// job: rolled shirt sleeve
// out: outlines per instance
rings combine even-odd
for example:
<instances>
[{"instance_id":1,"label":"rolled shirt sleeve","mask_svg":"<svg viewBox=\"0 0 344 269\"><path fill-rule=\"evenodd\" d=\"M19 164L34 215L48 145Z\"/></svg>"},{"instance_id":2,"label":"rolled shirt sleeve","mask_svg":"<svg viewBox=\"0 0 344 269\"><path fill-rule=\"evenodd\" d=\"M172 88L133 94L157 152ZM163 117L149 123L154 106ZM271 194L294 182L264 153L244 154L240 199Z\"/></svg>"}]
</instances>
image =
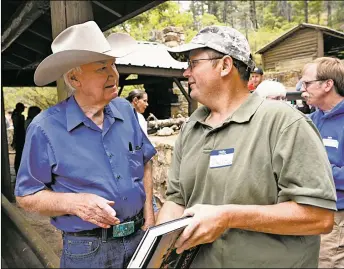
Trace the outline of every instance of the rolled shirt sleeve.
<instances>
[{"instance_id":1,"label":"rolled shirt sleeve","mask_svg":"<svg viewBox=\"0 0 344 269\"><path fill-rule=\"evenodd\" d=\"M32 122L28 128L19 171L17 176L15 190L15 196L24 196L32 194L47 188L52 181L52 168L55 164L55 160L53 151L48 139L41 128L33 123Z\"/></svg>"},{"instance_id":2,"label":"rolled shirt sleeve","mask_svg":"<svg viewBox=\"0 0 344 269\"><path fill-rule=\"evenodd\" d=\"M278 198L278 202L283 202L291 200L301 204L307 204L329 209L336 210L336 193L330 164L320 136L315 127L310 121L303 118L294 122L281 131L273 153L273 168L274 172L277 176L279 189ZM310 153L312 157L308 156Z\"/></svg>"}]
</instances>

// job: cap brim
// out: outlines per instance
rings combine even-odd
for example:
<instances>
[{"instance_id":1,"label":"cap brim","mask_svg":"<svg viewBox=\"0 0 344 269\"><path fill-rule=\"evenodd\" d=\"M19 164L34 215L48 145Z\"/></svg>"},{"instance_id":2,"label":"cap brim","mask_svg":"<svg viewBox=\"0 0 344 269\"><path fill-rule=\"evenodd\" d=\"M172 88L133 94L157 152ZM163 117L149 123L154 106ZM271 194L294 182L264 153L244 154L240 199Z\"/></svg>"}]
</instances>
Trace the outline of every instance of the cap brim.
<instances>
[{"instance_id":1,"label":"cap brim","mask_svg":"<svg viewBox=\"0 0 344 269\"><path fill-rule=\"evenodd\" d=\"M176 60L181 62L185 62L188 60L189 54L190 51L193 50L201 48L203 48L208 47L202 44L190 43L186 44L184 44L176 47L170 48L167 49L167 50L172 57Z\"/></svg>"}]
</instances>

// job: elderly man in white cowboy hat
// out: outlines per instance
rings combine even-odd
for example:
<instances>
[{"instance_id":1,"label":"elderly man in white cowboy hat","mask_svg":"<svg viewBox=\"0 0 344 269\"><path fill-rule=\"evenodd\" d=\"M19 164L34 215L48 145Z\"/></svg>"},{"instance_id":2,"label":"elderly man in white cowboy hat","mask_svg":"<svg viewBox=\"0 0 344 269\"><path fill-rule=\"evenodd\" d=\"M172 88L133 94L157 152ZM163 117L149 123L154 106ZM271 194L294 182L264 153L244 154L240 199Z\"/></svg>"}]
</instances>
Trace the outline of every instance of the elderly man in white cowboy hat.
<instances>
[{"instance_id":1,"label":"elderly man in white cowboy hat","mask_svg":"<svg viewBox=\"0 0 344 269\"><path fill-rule=\"evenodd\" d=\"M129 261L143 235L142 229L154 224L152 198L151 165L149 160L157 152L141 130L130 103L121 98L116 98L119 75L115 66L115 58L124 56L135 49L136 42L129 36L124 34L112 34L106 39L95 22L91 21L69 27L56 37L52 44L53 54L43 60L36 70L34 78L36 84L40 86L48 84L63 76L66 83L73 91L72 96L43 112L34 119L27 130L26 142L16 184L15 193L19 205L25 209L51 217L51 223L63 232L63 250L61 260L61 267L66 268L82 267L113 268L124 268Z\"/></svg>"}]
</instances>

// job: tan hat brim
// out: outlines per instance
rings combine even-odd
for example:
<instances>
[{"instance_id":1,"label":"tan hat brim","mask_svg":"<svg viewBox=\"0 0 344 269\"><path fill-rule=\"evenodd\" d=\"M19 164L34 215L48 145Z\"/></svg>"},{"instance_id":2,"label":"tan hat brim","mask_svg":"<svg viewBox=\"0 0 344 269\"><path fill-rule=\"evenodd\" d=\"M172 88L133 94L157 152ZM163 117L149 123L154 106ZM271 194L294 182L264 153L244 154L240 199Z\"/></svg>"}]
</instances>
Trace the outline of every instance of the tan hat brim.
<instances>
[{"instance_id":1,"label":"tan hat brim","mask_svg":"<svg viewBox=\"0 0 344 269\"><path fill-rule=\"evenodd\" d=\"M34 77L34 81L37 86L43 86L55 81L60 78L63 74L67 72L71 69L82 65L98 61L102 61L117 58L122 57L134 51L137 47L137 42L133 38L128 35L124 34L117 33L115 34L111 34L107 39L113 49L106 52L101 53L92 51L82 50L68 50L62 51L52 54L47 57L40 63L35 71Z\"/></svg>"},{"instance_id":2,"label":"tan hat brim","mask_svg":"<svg viewBox=\"0 0 344 269\"><path fill-rule=\"evenodd\" d=\"M176 47L170 48L167 49L167 50L172 57L176 60L181 62L185 62L188 60L189 52L196 49L208 47L206 45L193 43L187 43L189 44L184 44Z\"/></svg>"}]
</instances>

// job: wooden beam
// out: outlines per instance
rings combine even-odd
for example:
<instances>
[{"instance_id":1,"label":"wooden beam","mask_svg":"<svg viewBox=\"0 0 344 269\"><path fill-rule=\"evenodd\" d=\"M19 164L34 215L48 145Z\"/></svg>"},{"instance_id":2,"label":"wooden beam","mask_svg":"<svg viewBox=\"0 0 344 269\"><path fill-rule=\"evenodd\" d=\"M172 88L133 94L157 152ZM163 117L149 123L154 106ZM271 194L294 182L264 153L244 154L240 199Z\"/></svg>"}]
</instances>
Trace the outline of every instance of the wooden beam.
<instances>
[{"instance_id":1,"label":"wooden beam","mask_svg":"<svg viewBox=\"0 0 344 269\"><path fill-rule=\"evenodd\" d=\"M187 100L189 104L193 101L192 100L191 98L185 90L181 83L180 82L177 78L173 78L174 81L183 94Z\"/></svg>"},{"instance_id":2,"label":"wooden beam","mask_svg":"<svg viewBox=\"0 0 344 269\"><path fill-rule=\"evenodd\" d=\"M35 20L49 9L49 1L37 0L35 1L24 1L24 3L18 7L18 8L9 21L10 22L7 26L1 38L1 42L2 46L1 51L3 52L31 25Z\"/></svg>"},{"instance_id":3,"label":"wooden beam","mask_svg":"<svg viewBox=\"0 0 344 269\"><path fill-rule=\"evenodd\" d=\"M165 81L166 79L167 78L157 77L153 77L155 78L150 77L148 78L142 78L126 80L122 81L120 85L122 86L131 85L151 84L153 84Z\"/></svg>"},{"instance_id":4,"label":"wooden beam","mask_svg":"<svg viewBox=\"0 0 344 269\"><path fill-rule=\"evenodd\" d=\"M5 117L4 100L3 91L3 87L1 87L1 138L2 136L1 143L1 178L2 192L6 197L8 200L13 201L13 194L11 186L11 180L10 171L9 156L8 147L7 130Z\"/></svg>"},{"instance_id":5,"label":"wooden beam","mask_svg":"<svg viewBox=\"0 0 344 269\"><path fill-rule=\"evenodd\" d=\"M107 11L119 18L123 16L119 13L115 11L107 6L103 4L98 1L92 1L93 3Z\"/></svg>"},{"instance_id":6,"label":"wooden beam","mask_svg":"<svg viewBox=\"0 0 344 269\"><path fill-rule=\"evenodd\" d=\"M39 43L34 40L30 39L27 39L23 40L23 38L20 38L16 40L16 43L26 48L39 54L43 56L46 56L47 53L46 48L44 45Z\"/></svg>"},{"instance_id":7,"label":"wooden beam","mask_svg":"<svg viewBox=\"0 0 344 269\"><path fill-rule=\"evenodd\" d=\"M51 15L52 33L53 39L65 29L73 25L83 23L90 20L93 20L93 16L92 3L89 1L74 1L64 0L58 1L50 0L51 10ZM63 78L57 79L57 89L58 101L62 101L68 97L68 93L65 89L65 84Z\"/></svg>"},{"instance_id":8,"label":"wooden beam","mask_svg":"<svg viewBox=\"0 0 344 269\"><path fill-rule=\"evenodd\" d=\"M166 2L166 0L156 0L158 1L154 1L150 2L146 5L140 8L138 8L132 12L129 12L129 14L121 17L121 18L103 27L102 30L105 31L115 26L120 24L125 21L138 15L164 2ZM120 1L127 4L128 5L132 5L136 2L139 3L142 1Z\"/></svg>"},{"instance_id":9,"label":"wooden beam","mask_svg":"<svg viewBox=\"0 0 344 269\"><path fill-rule=\"evenodd\" d=\"M22 56L15 53L12 53L11 56L15 56L13 57L19 58L26 61L27 62L31 63L32 62L28 59L24 57L22 57Z\"/></svg>"},{"instance_id":10,"label":"wooden beam","mask_svg":"<svg viewBox=\"0 0 344 269\"><path fill-rule=\"evenodd\" d=\"M324 55L324 43L323 32L319 30L317 30L317 57L323 57Z\"/></svg>"},{"instance_id":11,"label":"wooden beam","mask_svg":"<svg viewBox=\"0 0 344 269\"><path fill-rule=\"evenodd\" d=\"M184 70L183 69L177 70L179 69L163 68L150 67L140 66L131 66L116 64L117 71L121 74L136 74L152 76L164 77L168 77L173 78L171 77L183 78L183 74Z\"/></svg>"}]
</instances>

